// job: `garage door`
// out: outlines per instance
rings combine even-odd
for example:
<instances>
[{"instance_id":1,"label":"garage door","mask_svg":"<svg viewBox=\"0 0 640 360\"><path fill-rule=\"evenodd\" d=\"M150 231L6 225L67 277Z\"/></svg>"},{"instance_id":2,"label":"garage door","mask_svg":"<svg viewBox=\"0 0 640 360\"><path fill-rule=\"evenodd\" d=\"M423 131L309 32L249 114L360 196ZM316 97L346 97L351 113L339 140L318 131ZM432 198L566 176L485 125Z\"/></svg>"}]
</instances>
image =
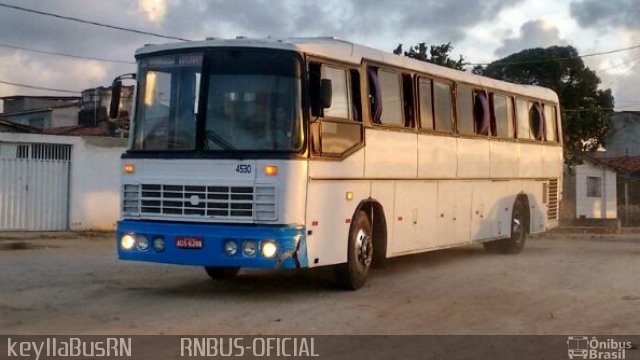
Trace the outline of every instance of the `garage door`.
<instances>
[{"instance_id":1,"label":"garage door","mask_svg":"<svg viewBox=\"0 0 640 360\"><path fill-rule=\"evenodd\" d=\"M0 231L26 230L31 231L49 231L66 230L68 226L69 174L71 151L71 146L62 144L18 143L0 142Z\"/></svg>"}]
</instances>

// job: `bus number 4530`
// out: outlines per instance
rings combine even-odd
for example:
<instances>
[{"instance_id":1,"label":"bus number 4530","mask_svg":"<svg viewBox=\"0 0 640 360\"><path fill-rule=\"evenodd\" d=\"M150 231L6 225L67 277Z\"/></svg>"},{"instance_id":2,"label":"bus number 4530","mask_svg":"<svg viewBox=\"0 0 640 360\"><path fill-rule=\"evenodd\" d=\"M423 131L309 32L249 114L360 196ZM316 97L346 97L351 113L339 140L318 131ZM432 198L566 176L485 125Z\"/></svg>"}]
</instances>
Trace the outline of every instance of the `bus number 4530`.
<instances>
[{"instance_id":1,"label":"bus number 4530","mask_svg":"<svg viewBox=\"0 0 640 360\"><path fill-rule=\"evenodd\" d=\"M251 165L245 164L239 164L238 166L237 164L236 171L237 173L250 174L251 172Z\"/></svg>"}]
</instances>

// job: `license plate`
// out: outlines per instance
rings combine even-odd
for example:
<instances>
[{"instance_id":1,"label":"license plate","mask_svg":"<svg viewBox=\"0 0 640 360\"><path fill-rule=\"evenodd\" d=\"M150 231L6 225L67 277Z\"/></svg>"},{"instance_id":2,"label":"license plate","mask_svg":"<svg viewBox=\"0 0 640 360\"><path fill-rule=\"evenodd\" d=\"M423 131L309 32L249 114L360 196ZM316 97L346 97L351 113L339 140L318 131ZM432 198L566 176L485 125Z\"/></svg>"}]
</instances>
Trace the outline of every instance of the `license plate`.
<instances>
[{"instance_id":1,"label":"license plate","mask_svg":"<svg viewBox=\"0 0 640 360\"><path fill-rule=\"evenodd\" d=\"M199 237L177 237L176 240L176 245L178 248L191 249L199 249L203 248L203 238Z\"/></svg>"}]
</instances>

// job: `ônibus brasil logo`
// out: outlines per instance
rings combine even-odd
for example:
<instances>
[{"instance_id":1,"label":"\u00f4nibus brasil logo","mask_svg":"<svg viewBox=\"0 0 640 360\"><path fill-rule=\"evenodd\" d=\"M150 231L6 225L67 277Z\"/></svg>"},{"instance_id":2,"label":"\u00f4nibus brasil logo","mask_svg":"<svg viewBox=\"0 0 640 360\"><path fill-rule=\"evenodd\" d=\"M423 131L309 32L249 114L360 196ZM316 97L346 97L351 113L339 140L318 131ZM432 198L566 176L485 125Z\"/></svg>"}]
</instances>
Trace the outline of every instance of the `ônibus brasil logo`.
<instances>
[{"instance_id":1,"label":"\u00f4nibus brasil logo","mask_svg":"<svg viewBox=\"0 0 640 360\"><path fill-rule=\"evenodd\" d=\"M632 348L632 343L628 341L620 341L610 338L604 339L599 339L594 336L590 338L587 336L569 336L567 341L568 353L569 359L583 359L587 360L598 359L613 359L620 360L626 358L626 351Z\"/></svg>"}]
</instances>

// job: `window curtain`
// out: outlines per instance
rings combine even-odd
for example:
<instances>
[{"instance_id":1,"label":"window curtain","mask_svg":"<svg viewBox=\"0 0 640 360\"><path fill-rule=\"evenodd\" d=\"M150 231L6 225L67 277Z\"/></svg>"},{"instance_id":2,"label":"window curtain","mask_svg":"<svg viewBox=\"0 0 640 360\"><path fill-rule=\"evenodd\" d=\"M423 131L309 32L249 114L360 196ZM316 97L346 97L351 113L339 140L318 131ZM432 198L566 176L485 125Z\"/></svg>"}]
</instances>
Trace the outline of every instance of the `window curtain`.
<instances>
[{"instance_id":1,"label":"window curtain","mask_svg":"<svg viewBox=\"0 0 640 360\"><path fill-rule=\"evenodd\" d=\"M371 100L371 110L372 122L376 124L381 124L382 106L382 98L381 89L379 81L377 72L377 68L373 67L368 67L367 72L369 80Z\"/></svg>"},{"instance_id":2,"label":"window curtain","mask_svg":"<svg viewBox=\"0 0 640 360\"><path fill-rule=\"evenodd\" d=\"M476 92L476 98L479 102L481 106L482 112L482 116L481 120L478 134L483 135L489 135L490 129L490 109L488 100L486 94L483 92Z\"/></svg>"}]
</instances>

